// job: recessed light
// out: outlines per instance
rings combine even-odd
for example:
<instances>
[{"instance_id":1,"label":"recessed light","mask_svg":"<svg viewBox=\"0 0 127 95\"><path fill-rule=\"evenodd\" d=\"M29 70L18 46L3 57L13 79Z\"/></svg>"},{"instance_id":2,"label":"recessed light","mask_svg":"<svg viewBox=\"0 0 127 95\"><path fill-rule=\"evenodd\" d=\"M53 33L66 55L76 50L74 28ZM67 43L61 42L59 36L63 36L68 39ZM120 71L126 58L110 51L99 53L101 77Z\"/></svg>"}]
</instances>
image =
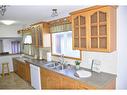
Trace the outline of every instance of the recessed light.
<instances>
[{"instance_id":1,"label":"recessed light","mask_svg":"<svg viewBox=\"0 0 127 95\"><path fill-rule=\"evenodd\" d=\"M11 25L15 23L17 21L9 20L1 20L0 22L6 25Z\"/></svg>"}]
</instances>

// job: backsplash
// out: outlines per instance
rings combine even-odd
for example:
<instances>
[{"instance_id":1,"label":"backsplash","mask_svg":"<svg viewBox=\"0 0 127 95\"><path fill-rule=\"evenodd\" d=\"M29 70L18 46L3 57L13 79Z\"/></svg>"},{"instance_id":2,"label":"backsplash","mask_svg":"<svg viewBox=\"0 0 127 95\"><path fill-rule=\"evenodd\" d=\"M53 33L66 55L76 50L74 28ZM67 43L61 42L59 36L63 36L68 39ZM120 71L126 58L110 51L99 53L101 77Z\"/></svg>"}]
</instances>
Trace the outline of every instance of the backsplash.
<instances>
[{"instance_id":1,"label":"backsplash","mask_svg":"<svg viewBox=\"0 0 127 95\"><path fill-rule=\"evenodd\" d=\"M79 66L91 69L92 59L93 61L93 59L98 61L101 62L101 66L100 70L104 72L115 74L116 74L117 64L117 51L111 53L97 52L82 51L82 56L81 65ZM47 47L43 48L39 48L33 49L32 53L31 51L32 55L36 56L34 55L38 56L38 60L41 56L41 59L47 59L47 52L51 52L51 48L50 47ZM67 58L64 58L66 62L66 64L76 65L74 64L75 60ZM59 57L55 56L52 56L52 60L55 61L59 61Z\"/></svg>"},{"instance_id":2,"label":"backsplash","mask_svg":"<svg viewBox=\"0 0 127 95\"><path fill-rule=\"evenodd\" d=\"M118 72L116 72L117 70L117 51L111 53L97 52L82 51L82 60L80 66L83 67L91 69L92 60L95 59L93 60L97 60L96 61L101 63L101 67L100 70L104 72L115 74ZM69 64L75 65L74 62L76 60L65 58L66 63ZM52 55L52 59L56 61L59 60L59 57L53 56Z\"/></svg>"}]
</instances>

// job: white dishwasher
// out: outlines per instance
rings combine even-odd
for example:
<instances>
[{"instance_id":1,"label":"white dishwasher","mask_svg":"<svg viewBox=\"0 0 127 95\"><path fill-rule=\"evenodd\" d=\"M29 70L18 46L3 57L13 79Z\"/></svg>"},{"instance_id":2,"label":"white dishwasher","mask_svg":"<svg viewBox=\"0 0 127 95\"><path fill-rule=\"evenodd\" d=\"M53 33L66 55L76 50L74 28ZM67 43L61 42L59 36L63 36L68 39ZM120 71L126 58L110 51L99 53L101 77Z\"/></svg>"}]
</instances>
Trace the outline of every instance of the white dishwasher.
<instances>
[{"instance_id":1,"label":"white dishwasher","mask_svg":"<svg viewBox=\"0 0 127 95\"><path fill-rule=\"evenodd\" d=\"M31 84L33 88L40 90L41 88L40 74L40 67L30 64L30 68L31 76Z\"/></svg>"}]
</instances>

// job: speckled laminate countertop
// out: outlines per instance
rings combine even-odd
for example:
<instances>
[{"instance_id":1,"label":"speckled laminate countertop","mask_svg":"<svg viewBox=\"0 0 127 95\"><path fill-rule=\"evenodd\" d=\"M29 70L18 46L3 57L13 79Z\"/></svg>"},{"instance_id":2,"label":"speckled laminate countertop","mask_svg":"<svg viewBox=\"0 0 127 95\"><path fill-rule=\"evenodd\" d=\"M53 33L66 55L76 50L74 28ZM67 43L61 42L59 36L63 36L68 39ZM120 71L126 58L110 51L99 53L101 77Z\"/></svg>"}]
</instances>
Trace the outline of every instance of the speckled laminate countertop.
<instances>
[{"instance_id":1,"label":"speckled laminate countertop","mask_svg":"<svg viewBox=\"0 0 127 95\"><path fill-rule=\"evenodd\" d=\"M54 72L56 72L60 74L70 78L78 81L83 84L92 86L98 89L103 89L105 86L106 85L110 83L111 81L116 79L116 75L103 72L100 73L92 72L92 76L85 78L79 78L74 75L76 71L76 69L73 69L75 68L68 70L70 69L60 70L55 70L51 68L46 66L45 64L49 63L53 63L55 61L51 62L47 62L46 60L37 60L26 58L17 57L14 59L16 59L25 63L29 63L35 65L39 67L41 67L45 68ZM87 71L91 71L89 69L83 68L81 68L83 67L79 68Z\"/></svg>"}]
</instances>

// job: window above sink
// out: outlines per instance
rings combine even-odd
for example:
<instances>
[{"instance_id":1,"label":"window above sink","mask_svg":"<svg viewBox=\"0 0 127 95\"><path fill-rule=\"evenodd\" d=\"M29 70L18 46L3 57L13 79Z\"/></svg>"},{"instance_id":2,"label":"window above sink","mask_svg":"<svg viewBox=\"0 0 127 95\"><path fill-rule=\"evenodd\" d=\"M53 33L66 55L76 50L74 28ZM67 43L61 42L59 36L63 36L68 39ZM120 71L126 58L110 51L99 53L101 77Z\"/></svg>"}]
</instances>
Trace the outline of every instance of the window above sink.
<instances>
[{"instance_id":1,"label":"window above sink","mask_svg":"<svg viewBox=\"0 0 127 95\"><path fill-rule=\"evenodd\" d=\"M72 31L64 31L66 32L52 33L52 54L55 55L59 56L59 55L63 54L65 56L63 57L72 58L80 59L81 57L80 51L78 50L73 50L72 47Z\"/></svg>"}]
</instances>

